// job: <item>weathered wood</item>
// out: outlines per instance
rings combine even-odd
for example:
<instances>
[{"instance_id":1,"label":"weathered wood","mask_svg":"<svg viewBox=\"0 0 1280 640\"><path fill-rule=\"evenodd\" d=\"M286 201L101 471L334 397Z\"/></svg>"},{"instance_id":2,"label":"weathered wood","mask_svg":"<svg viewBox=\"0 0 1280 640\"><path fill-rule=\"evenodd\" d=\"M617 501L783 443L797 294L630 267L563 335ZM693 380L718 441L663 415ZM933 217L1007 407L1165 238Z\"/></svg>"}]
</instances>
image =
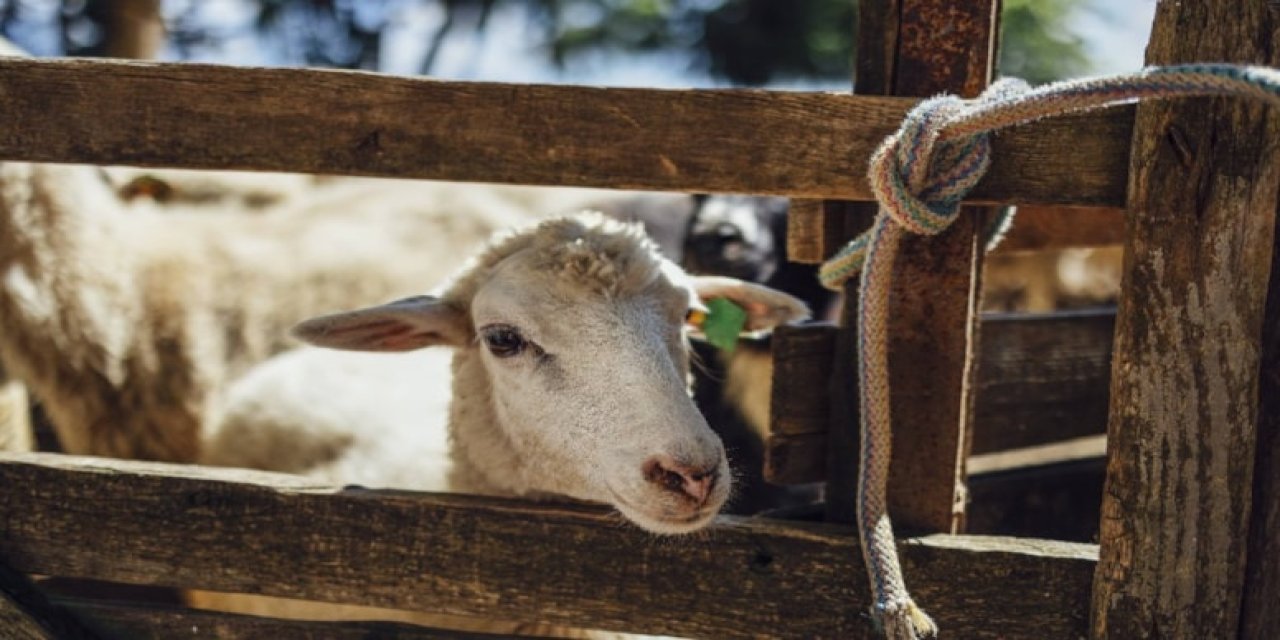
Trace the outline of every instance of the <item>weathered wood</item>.
<instances>
[{"instance_id":1,"label":"weathered wood","mask_svg":"<svg viewBox=\"0 0 1280 640\"><path fill-rule=\"evenodd\" d=\"M829 411L824 430L824 447L814 448L810 440L808 448L793 448L789 454L782 456L773 451L766 453L794 466L804 459L799 456L807 451L822 451L822 457L811 462L815 479L825 480L824 495L825 519L832 522L856 523L857 511L858 462L860 451L860 403L857 367L857 302L860 290L859 278L847 279L844 287L839 319L840 330L835 334L827 376L813 381L826 389L830 400ZM828 201L824 208L824 215L834 218L833 224L842 224L845 230L842 237L852 238L870 226L875 215L874 207L863 203Z\"/></svg>"},{"instance_id":2,"label":"weathered wood","mask_svg":"<svg viewBox=\"0 0 1280 640\"><path fill-rule=\"evenodd\" d=\"M991 474L1037 466L1074 462L1087 459L1105 460L1106 434L1098 434L1079 437L1045 444L972 455L969 464L970 474Z\"/></svg>"},{"instance_id":3,"label":"weathered wood","mask_svg":"<svg viewBox=\"0 0 1280 640\"><path fill-rule=\"evenodd\" d=\"M500 637L518 640L524 636L498 635L428 628L407 624L387 622L320 622L271 618L141 603L126 603L88 600L55 598L54 602L61 608L70 612L105 638L124 640L166 640L182 637L230 640L496 640Z\"/></svg>"},{"instance_id":4,"label":"weathered wood","mask_svg":"<svg viewBox=\"0 0 1280 640\"><path fill-rule=\"evenodd\" d=\"M995 254L1019 251L1109 246L1123 244L1123 211L1115 208L1026 206L1018 208L1014 224L1004 240L994 250ZM830 244L839 241L839 232L830 228L830 218L823 217L816 200L794 200L788 215L788 260L806 264L821 264L841 247Z\"/></svg>"},{"instance_id":5,"label":"weathered wood","mask_svg":"<svg viewBox=\"0 0 1280 640\"><path fill-rule=\"evenodd\" d=\"M209 65L88 60L0 59L0 94L7 124L0 133L0 158L19 160L286 171L493 182L864 199L870 197L861 170L879 142L896 127L913 100L830 94L749 90L656 90L437 81L346 71L239 68ZM1123 200L1125 136L1131 125L1131 109L1034 124L996 137L993 170L973 194L975 201L1116 206Z\"/></svg>"},{"instance_id":6,"label":"weathered wood","mask_svg":"<svg viewBox=\"0 0 1280 640\"><path fill-rule=\"evenodd\" d=\"M1018 251L1108 246L1123 244L1123 210L1110 208L1070 207L1044 207L1028 206L1018 208L1013 226L1003 241L993 250L997 253Z\"/></svg>"},{"instance_id":7,"label":"weathered wood","mask_svg":"<svg viewBox=\"0 0 1280 640\"><path fill-rule=\"evenodd\" d=\"M830 378L831 358L838 329L831 324L814 324L780 327L774 331L771 342L774 372L771 400L771 434L792 435L825 431L830 412L830 396L825 382Z\"/></svg>"},{"instance_id":8,"label":"weathered wood","mask_svg":"<svg viewBox=\"0 0 1280 640\"><path fill-rule=\"evenodd\" d=\"M1039 315L1025 314L985 314L982 319L983 340L979 357L972 454L980 454L1039 445L1106 432L1114 310L1099 309ZM832 375L830 355L837 342L829 327L793 327L774 335L775 378L773 432L766 448L766 477L777 484L797 484L825 480L828 422L823 417L835 395L816 393Z\"/></svg>"},{"instance_id":9,"label":"weathered wood","mask_svg":"<svg viewBox=\"0 0 1280 640\"><path fill-rule=\"evenodd\" d=\"M27 577L0 563L0 636L7 640L94 640L98 637L67 612L52 604L32 585Z\"/></svg>"},{"instance_id":10,"label":"weathered wood","mask_svg":"<svg viewBox=\"0 0 1280 640\"><path fill-rule=\"evenodd\" d=\"M980 470L976 467L985 457L975 456L970 462L968 524L970 532L991 535L1005 535L1085 542L1096 541L1106 461L1102 453L1105 443L1099 442L1102 436L1069 443L997 455L1005 459L985 461L1003 465L1003 470Z\"/></svg>"},{"instance_id":11,"label":"weathered wood","mask_svg":"<svg viewBox=\"0 0 1280 640\"><path fill-rule=\"evenodd\" d=\"M1190 638L1230 637L1239 629L1255 444L1260 338L1280 175L1280 113L1248 101L1198 100L1139 105L1133 142L1124 282L1118 313L1110 405L1108 471L1100 531L1102 550L1095 586L1092 633L1095 638L1175 637ZM1239 3L1216 0L1166 0L1159 3L1147 57L1149 65L1206 60L1280 65L1280 17L1265 3Z\"/></svg>"},{"instance_id":12,"label":"weathered wood","mask_svg":"<svg viewBox=\"0 0 1280 640\"><path fill-rule=\"evenodd\" d=\"M28 613L14 600L6 593L0 590L0 629L5 630L5 637L12 640L57 640L56 636Z\"/></svg>"},{"instance_id":13,"label":"weathered wood","mask_svg":"<svg viewBox=\"0 0 1280 640\"><path fill-rule=\"evenodd\" d=\"M894 273L891 296L893 307L889 333L891 408L894 419L894 451L911 455L893 455L889 480L889 512L902 530L955 532L962 528L964 464L973 414L973 396L971 356L977 344L977 290L981 260L980 243L985 213L962 215L945 234L931 238L907 238L902 242ZM923 96L949 91L968 97L976 96L990 81L999 2L990 0L956 3L945 0L901 0L886 2L862 1L860 15L877 17L859 25L859 54L880 55L892 51L892 57L861 62L858 69L870 66L880 69L871 75L881 86L870 86L871 81L858 77L857 92ZM852 515L853 494L844 483L827 487L828 516L841 521ZM855 458L835 452L827 458L828 480L854 474L849 468ZM856 381L849 370L838 370L834 389L853 389ZM836 426L857 420L856 414L839 405L832 418ZM851 340L840 340L836 358L848 361L855 357ZM843 427L833 426L833 437L840 438ZM892 23L895 29L886 30L881 22Z\"/></svg>"},{"instance_id":14,"label":"weathered wood","mask_svg":"<svg viewBox=\"0 0 1280 640\"><path fill-rule=\"evenodd\" d=\"M839 216L829 216L824 214L824 201L809 199L792 199L787 214L787 240L786 257L788 261L804 264L820 264L840 247L831 247L827 244L842 233L843 223ZM840 228L828 228L833 225Z\"/></svg>"},{"instance_id":15,"label":"weathered wood","mask_svg":"<svg viewBox=\"0 0 1280 640\"><path fill-rule=\"evenodd\" d=\"M720 517L705 534L661 540L626 525L602 508L459 496L328 488L293 476L41 454L2 454L0 462L0 558L25 572L143 584L254 593L347 603L699 637L873 637L864 614L869 601L855 533L846 526ZM1077 637L1087 629L1088 590L1096 548L1089 545L965 536L936 536L900 541L913 589L950 633L963 638Z\"/></svg>"},{"instance_id":16,"label":"weathered wood","mask_svg":"<svg viewBox=\"0 0 1280 640\"><path fill-rule=\"evenodd\" d=\"M974 431L972 453L979 454L1038 445L1106 432L1115 312L1108 309L1038 315L1020 314L984 314L981 328L983 339L978 365Z\"/></svg>"},{"instance_id":17,"label":"weathered wood","mask_svg":"<svg viewBox=\"0 0 1280 640\"><path fill-rule=\"evenodd\" d=\"M160 52L165 42L165 26L161 8L161 0L117 0L104 6L107 16L103 47L105 55L111 57L142 59L152 59Z\"/></svg>"},{"instance_id":18,"label":"weathered wood","mask_svg":"<svg viewBox=\"0 0 1280 640\"><path fill-rule=\"evenodd\" d=\"M1264 319L1259 387L1259 404L1256 459L1253 482L1252 510L1246 559L1244 594L1242 604L1240 640L1270 640L1280 628L1280 580L1280 259L1280 231L1273 244L1269 291Z\"/></svg>"}]
</instances>

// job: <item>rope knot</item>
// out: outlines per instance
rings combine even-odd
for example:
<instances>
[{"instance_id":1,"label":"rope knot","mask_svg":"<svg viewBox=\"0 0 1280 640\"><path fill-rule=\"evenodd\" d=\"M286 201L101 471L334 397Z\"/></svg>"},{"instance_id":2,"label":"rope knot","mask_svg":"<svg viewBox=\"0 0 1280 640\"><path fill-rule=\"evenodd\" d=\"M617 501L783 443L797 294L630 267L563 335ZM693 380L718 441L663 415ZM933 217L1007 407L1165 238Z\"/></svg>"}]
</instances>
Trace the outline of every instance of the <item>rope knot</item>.
<instances>
[{"instance_id":1,"label":"rope knot","mask_svg":"<svg viewBox=\"0 0 1280 640\"><path fill-rule=\"evenodd\" d=\"M954 96L940 96L922 102L908 113L901 128L881 145L872 158L868 174L871 190L887 215L902 228L920 235L934 235L946 229L958 216L961 200L983 175L990 163L990 145L986 133L953 140L942 140L939 135L952 118L966 110L966 102Z\"/></svg>"},{"instance_id":2,"label":"rope knot","mask_svg":"<svg viewBox=\"0 0 1280 640\"><path fill-rule=\"evenodd\" d=\"M990 144L987 130L981 129L957 135L952 125L995 103L1006 102L1029 89L1026 83L1016 79L1003 79L991 85L978 99L969 101L954 96L944 95L922 101L908 113L900 129L884 141L872 157L868 172L871 190L881 208L881 213L902 228L919 235L934 235L946 229L958 216L962 200L984 175L990 163ZM861 270L871 238L870 231L851 242L822 266L819 276L825 287L839 291L848 278Z\"/></svg>"}]
</instances>

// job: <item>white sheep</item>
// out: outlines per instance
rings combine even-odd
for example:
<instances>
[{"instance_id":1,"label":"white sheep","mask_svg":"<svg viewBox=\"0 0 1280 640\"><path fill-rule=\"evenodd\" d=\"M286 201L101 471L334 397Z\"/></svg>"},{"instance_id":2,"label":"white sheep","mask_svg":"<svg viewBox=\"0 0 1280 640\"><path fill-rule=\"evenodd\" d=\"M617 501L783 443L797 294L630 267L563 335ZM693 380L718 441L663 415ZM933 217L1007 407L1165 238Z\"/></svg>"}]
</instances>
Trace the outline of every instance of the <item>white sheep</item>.
<instances>
[{"instance_id":1,"label":"white sheep","mask_svg":"<svg viewBox=\"0 0 1280 640\"><path fill-rule=\"evenodd\" d=\"M1098 247L1006 252L989 255L985 258L983 280L983 307L989 311L1019 311L1035 313L1045 313L1064 308L1113 304L1119 295L1123 256L1123 246L1102 246Z\"/></svg>"},{"instance_id":2,"label":"white sheep","mask_svg":"<svg viewBox=\"0 0 1280 640\"><path fill-rule=\"evenodd\" d=\"M171 212L125 203L97 168L88 166L0 163L0 323L0 358L7 373L25 382L44 404L64 449L71 453L176 461L195 460L202 427L216 411L227 384L253 365L297 344L286 335L298 318L348 304L366 304L420 291L424 283L438 282L448 273L446 265L459 262L495 230L525 219L513 206L496 206L491 198L474 199L442 184L416 188L412 203L376 197L395 188L376 189L366 181L316 199L300 198L291 209L250 216L236 211ZM422 261L421 255L434 255L439 261Z\"/></svg>"},{"instance_id":3,"label":"white sheep","mask_svg":"<svg viewBox=\"0 0 1280 640\"><path fill-rule=\"evenodd\" d=\"M253 370L230 390L226 412L209 433L203 462L304 473L332 482L539 498L561 496L608 504L640 527L658 533L684 533L703 527L722 507L732 484L724 449L690 398L686 315L712 297L728 298L747 311L746 330L757 331L802 318L807 312L802 302L771 289L723 277L692 277L661 255L639 227L587 215L551 219L497 240L435 296L421 296L374 307L316 318L300 324L295 333L312 344L346 350L404 352L388 355L307 348L274 358ZM340 615L344 617L392 617L436 624L440 619L376 610L331 609L217 594L197 594L195 605L278 615ZM487 621L481 629L514 631ZM436 345L450 350L413 351Z\"/></svg>"}]
</instances>

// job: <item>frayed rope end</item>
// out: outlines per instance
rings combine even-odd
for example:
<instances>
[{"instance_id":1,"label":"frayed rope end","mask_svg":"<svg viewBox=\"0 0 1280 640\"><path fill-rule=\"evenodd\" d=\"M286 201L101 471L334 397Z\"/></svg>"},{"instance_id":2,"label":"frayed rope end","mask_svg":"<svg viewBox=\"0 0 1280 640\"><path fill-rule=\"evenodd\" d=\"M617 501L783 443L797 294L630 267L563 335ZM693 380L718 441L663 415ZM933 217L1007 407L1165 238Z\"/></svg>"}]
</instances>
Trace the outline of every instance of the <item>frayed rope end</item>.
<instances>
[{"instance_id":1,"label":"frayed rope end","mask_svg":"<svg viewBox=\"0 0 1280 640\"><path fill-rule=\"evenodd\" d=\"M878 611L873 606L873 616L879 629L888 640L918 640L936 637L938 629L933 620L911 600L909 599L904 602Z\"/></svg>"}]
</instances>

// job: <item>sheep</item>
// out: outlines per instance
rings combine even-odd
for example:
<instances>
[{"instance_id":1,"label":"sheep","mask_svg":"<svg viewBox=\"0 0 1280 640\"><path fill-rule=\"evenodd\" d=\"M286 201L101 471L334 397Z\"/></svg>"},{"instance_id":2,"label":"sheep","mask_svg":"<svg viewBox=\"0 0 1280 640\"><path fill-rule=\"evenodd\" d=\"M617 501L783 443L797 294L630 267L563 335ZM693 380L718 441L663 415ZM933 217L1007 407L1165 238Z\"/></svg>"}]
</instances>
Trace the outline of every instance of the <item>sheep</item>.
<instances>
[{"instance_id":1,"label":"sheep","mask_svg":"<svg viewBox=\"0 0 1280 640\"><path fill-rule=\"evenodd\" d=\"M808 313L802 301L765 287L723 277L694 277L663 257L640 227L585 214L548 219L499 238L436 293L304 321L294 331L305 342L332 349L305 348L278 356L256 367L230 388L226 408L207 435L202 463L300 473L331 482L532 498L563 497L609 504L635 525L658 534L688 533L704 526L725 504L732 483L725 451L689 396L690 354L684 326L687 314L711 297L727 297L747 311L746 330L756 332L803 318ZM305 616L335 613L327 607L222 594L192 594L193 605L240 611ZM440 621L383 610L341 609L342 616Z\"/></svg>"},{"instance_id":2,"label":"sheep","mask_svg":"<svg viewBox=\"0 0 1280 640\"><path fill-rule=\"evenodd\" d=\"M609 203L601 209L612 218L640 222L665 256L694 274L729 276L762 284L796 296L827 318L834 309L834 296L819 284L815 267L785 261L787 219L790 203L786 198L737 195L646 194ZM695 401L733 456L738 489L724 511L742 515L803 509L819 500L820 486L776 486L765 481L763 474L765 444L770 432L770 405L773 372L770 340L766 337L741 341L731 355L722 353L705 342L695 342Z\"/></svg>"},{"instance_id":3,"label":"sheep","mask_svg":"<svg viewBox=\"0 0 1280 640\"><path fill-rule=\"evenodd\" d=\"M29 410L29 402L26 387L20 382L9 377L0 370L0 451L32 451L35 446L34 437Z\"/></svg>"},{"instance_id":4,"label":"sheep","mask_svg":"<svg viewBox=\"0 0 1280 640\"><path fill-rule=\"evenodd\" d=\"M773 369L770 338L742 340L731 354L718 353L708 345L697 345L702 367L695 386L698 400L716 430L735 454L740 488L729 511L741 514L792 512L810 507L820 499L820 485L775 486L763 478L765 442L769 438ZM836 308L836 297L819 284L815 267L786 261L787 221L790 204L787 198L737 195L705 195L696 197L682 248L683 266L692 273L729 275L759 283L801 298L819 317L830 318Z\"/></svg>"},{"instance_id":5,"label":"sheep","mask_svg":"<svg viewBox=\"0 0 1280 640\"><path fill-rule=\"evenodd\" d=\"M229 382L269 356L299 345L286 335L296 318L350 303L369 303L419 291L423 283L438 281L448 272L436 265L411 258L430 252L444 262L461 260L495 230L523 218L516 209L442 184L417 188L415 203L383 206L369 200L380 190L363 181L315 200L300 198L293 209L252 216L229 211L172 214L122 201L97 167L3 162L0 167L0 313L6 329L0 336L0 362L9 374L25 382L45 406L64 450L70 453L185 462L196 460L201 432Z\"/></svg>"},{"instance_id":6,"label":"sheep","mask_svg":"<svg viewBox=\"0 0 1280 640\"><path fill-rule=\"evenodd\" d=\"M324 182L325 178L302 174L235 171L220 171L165 169L148 169L119 166L109 166L102 169L106 177L121 198L127 201L148 201L162 206L211 207L228 207L240 210L263 210L301 197Z\"/></svg>"},{"instance_id":7,"label":"sheep","mask_svg":"<svg viewBox=\"0 0 1280 640\"><path fill-rule=\"evenodd\" d=\"M1065 308L1112 304L1118 298L1124 247L1116 246L999 253L986 256L983 278L983 309L989 311L1016 311L1043 313Z\"/></svg>"}]
</instances>

